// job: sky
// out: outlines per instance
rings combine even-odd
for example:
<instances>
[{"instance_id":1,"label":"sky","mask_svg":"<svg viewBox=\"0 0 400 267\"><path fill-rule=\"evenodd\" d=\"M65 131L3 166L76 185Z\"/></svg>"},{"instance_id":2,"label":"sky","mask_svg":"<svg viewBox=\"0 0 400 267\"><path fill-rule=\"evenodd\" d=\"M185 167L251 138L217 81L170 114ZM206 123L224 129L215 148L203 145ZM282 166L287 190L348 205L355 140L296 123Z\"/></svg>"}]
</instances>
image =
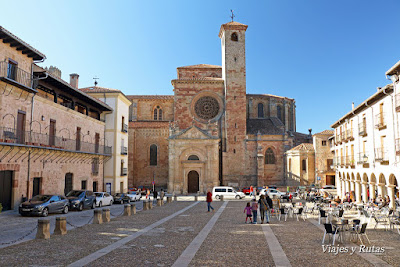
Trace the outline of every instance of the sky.
<instances>
[{"instance_id":1,"label":"sky","mask_svg":"<svg viewBox=\"0 0 400 267\"><path fill-rule=\"evenodd\" d=\"M80 74L79 87L93 86L93 77L98 77L99 86L119 89L128 94L173 95L171 80L176 78L176 67L197 64L208 64L221 65L221 45L218 33L221 25L230 21L230 10L234 9L234 20L249 26L246 33L247 94L270 94L292 98L296 101L297 131L307 133L310 127L315 134L329 128L338 119L351 110L352 101L357 106L381 87L389 83L384 73L400 59L399 48L400 41L398 11L400 7L400 0L375 1L345 0L330 1L326 0L211 1L207 0L178 1L92 0L47 1L41 0L33 1L21 0L3 2L0 24L48 57L41 66L55 66L62 70L62 79L69 81L69 73Z\"/></svg>"}]
</instances>

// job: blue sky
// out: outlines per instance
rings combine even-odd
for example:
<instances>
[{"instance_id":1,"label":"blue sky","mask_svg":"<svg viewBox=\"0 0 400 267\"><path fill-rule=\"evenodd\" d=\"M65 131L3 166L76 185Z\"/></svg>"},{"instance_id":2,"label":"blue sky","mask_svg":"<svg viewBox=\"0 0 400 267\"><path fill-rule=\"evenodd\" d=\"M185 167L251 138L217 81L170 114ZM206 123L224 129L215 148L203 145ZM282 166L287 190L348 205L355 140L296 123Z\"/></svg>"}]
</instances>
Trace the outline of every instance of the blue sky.
<instances>
[{"instance_id":1,"label":"blue sky","mask_svg":"<svg viewBox=\"0 0 400 267\"><path fill-rule=\"evenodd\" d=\"M385 77L385 72L400 59L399 49L400 39L398 32L400 21L396 16L400 7L400 1L394 0L378 1L340 0L334 1L320 0L230 1L96 1L92 0L82 1L29 1L9 1L2 5L1 25L46 55L47 59L43 66L55 65L62 70L63 79L69 81L69 74L74 72L80 74L80 87L92 86L94 76L100 77L99 86L117 88L128 94L173 94L170 81L176 77L176 67L203 63L221 65L221 49L218 34L220 25L229 21L230 9L236 13L235 21L249 25L246 36L247 93L265 93L295 98L297 107L297 131L305 132L311 127L314 133L325 129L351 109L351 103L359 104L376 91L376 87L383 86L389 82Z\"/></svg>"}]
</instances>

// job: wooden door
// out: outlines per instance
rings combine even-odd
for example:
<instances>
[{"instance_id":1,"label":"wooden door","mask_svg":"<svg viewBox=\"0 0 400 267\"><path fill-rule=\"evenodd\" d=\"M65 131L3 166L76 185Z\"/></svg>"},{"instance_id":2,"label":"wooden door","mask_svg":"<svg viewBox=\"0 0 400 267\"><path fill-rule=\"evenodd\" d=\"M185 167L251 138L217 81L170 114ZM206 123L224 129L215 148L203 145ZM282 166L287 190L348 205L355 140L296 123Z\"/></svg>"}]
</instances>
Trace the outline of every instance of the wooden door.
<instances>
[{"instance_id":1,"label":"wooden door","mask_svg":"<svg viewBox=\"0 0 400 267\"><path fill-rule=\"evenodd\" d=\"M32 197L33 197L40 194L41 186L41 178L39 177L37 177L33 179L33 190Z\"/></svg>"},{"instance_id":2,"label":"wooden door","mask_svg":"<svg viewBox=\"0 0 400 267\"><path fill-rule=\"evenodd\" d=\"M26 113L22 111L18 111L17 120L17 127L16 131L17 143L22 144L26 143L25 142L25 127L26 117Z\"/></svg>"},{"instance_id":3,"label":"wooden door","mask_svg":"<svg viewBox=\"0 0 400 267\"><path fill-rule=\"evenodd\" d=\"M81 128L79 127L77 127L76 138L76 149L78 152L81 148Z\"/></svg>"},{"instance_id":4,"label":"wooden door","mask_svg":"<svg viewBox=\"0 0 400 267\"><path fill-rule=\"evenodd\" d=\"M4 210L10 210L11 208L12 194L12 183L13 171L0 171L0 203L2 203L3 209Z\"/></svg>"},{"instance_id":5,"label":"wooden door","mask_svg":"<svg viewBox=\"0 0 400 267\"><path fill-rule=\"evenodd\" d=\"M55 146L55 142L56 128L56 121L54 120L50 120L49 133L49 145L51 146Z\"/></svg>"},{"instance_id":6,"label":"wooden door","mask_svg":"<svg viewBox=\"0 0 400 267\"><path fill-rule=\"evenodd\" d=\"M197 171L190 171L188 175L188 193L197 193L199 190L199 175Z\"/></svg>"}]
</instances>

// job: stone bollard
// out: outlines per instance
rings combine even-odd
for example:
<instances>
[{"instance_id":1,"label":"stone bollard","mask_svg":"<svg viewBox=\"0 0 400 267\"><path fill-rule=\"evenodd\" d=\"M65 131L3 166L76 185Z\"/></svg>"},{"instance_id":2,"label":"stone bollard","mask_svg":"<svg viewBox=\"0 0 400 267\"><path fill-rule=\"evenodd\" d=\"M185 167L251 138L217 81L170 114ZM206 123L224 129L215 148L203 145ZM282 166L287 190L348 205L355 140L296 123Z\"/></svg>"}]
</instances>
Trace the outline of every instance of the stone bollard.
<instances>
[{"instance_id":1,"label":"stone bollard","mask_svg":"<svg viewBox=\"0 0 400 267\"><path fill-rule=\"evenodd\" d=\"M167 203L171 203L172 201L172 197L171 196L167 196Z\"/></svg>"},{"instance_id":2,"label":"stone bollard","mask_svg":"<svg viewBox=\"0 0 400 267\"><path fill-rule=\"evenodd\" d=\"M124 207L124 212L123 216L131 216L131 205L129 204L125 204Z\"/></svg>"},{"instance_id":3,"label":"stone bollard","mask_svg":"<svg viewBox=\"0 0 400 267\"><path fill-rule=\"evenodd\" d=\"M103 209L102 212L103 210L102 216L103 222L110 222L110 209Z\"/></svg>"},{"instance_id":4,"label":"stone bollard","mask_svg":"<svg viewBox=\"0 0 400 267\"><path fill-rule=\"evenodd\" d=\"M198 199L198 195L195 195L194 199L197 203Z\"/></svg>"},{"instance_id":5,"label":"stone bollard","mask_svg":"<svg viewBox=\"0 0 400 267\"><path fill-rule=\"evenodd\" d=\"M143 201L143 210L148 210L148 205L147 204L148 202L147 201Z\"/></svg>"},{"instance_id":6,"label":"stone bollard","mask_svg":"<svg viewBox=\"0 0 400 267\"><path fill-rule=\"evenodd\" d=\"M151 209L153 208L153 202L151 201L149 201L148 204L149 205L148 208Z\"/></svg>"},{"instance_id":7,"label":"stone bollard","mask_svg":"<svg viewBox=\"0 0 400 267\"><path fill-rule=\"evenodd\" d=\"M63 235L67 234L66 219L65 215L60 217L56 217L56 223L54 233L56 235Z\"/></svg>"},{"instance_id":8,"label":"stone bollard","mask_svg":"<svg viewBox=\"0 0 400 267\"><path fill-rule=\"evenodd\" d=\"M102 216L102 211L100 210L94 210L94 213L93 224L101 224L103 223Z\"/></svg>"},{"instance_id":9,"label":"stone bollard","mask_svg":"<svg viewBox=\"0 0 400 267\"><path fill-rule=\"evenodd\" d=\"M220 197L220 201L224 201L224 196L222 194Z\"/></svg>"},{"instance_id":10,"label":"stone bollard","mask_svg":"<svg viewBox=\"0 0 400 267\"><path fill-rule=\"evenodd\" d=\"M177 196L175 194L174 199L174 201L177 201Z\"/></svg>"},{"instance_id":11,"label":"stone bollard","mask_svg":"<svg viewBox=\"0 0 400 267\"><path fill-rule=\"evenodd\" d=\"M134 214L136 214L136 204L131 204L131 212L132 216Z\"/></svg>"},{"instance_id":12,"label":"stone bollard","mask_svg":"<svg viewBox=\"0 0 400 267\"><path fill-rule=\"evenodd\" d=\"M157 199L157 206L161 206L162 204L162 200L161 199Z\"/></svg>"},{"instance_id":13,"label":"stone bollard","mask_svg":"<svg viewBox=\"0 0 400 267\"><path fill-rule=\"evenodd\" d=\"M50 220L46 219L39 219L38 222L38 227L36 237L36 239L50 239Z\"/></svg>"}]
</instances>

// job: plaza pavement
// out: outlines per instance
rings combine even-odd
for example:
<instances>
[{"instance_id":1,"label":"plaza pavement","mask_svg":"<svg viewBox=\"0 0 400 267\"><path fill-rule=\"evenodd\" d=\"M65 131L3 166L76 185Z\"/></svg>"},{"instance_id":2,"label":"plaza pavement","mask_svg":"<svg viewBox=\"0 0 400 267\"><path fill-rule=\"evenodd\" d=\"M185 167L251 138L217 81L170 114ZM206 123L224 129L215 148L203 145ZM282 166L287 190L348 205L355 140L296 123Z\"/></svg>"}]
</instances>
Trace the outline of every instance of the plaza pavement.
<instances>
[{"instance_id":1,"label":"plaza pavement","mask_svg":"<svg viewBox=\"0 0 400 267\"><path fill-rule=\"evenodd\" d=\"M273 218L270 224L244 224L245 216L243 212L246 201L213 201L215 211L208 214L205 201L196 202L183 198L181 200L148 210L139 212L131 217L115 217L111 222L99 225L87 225L70 231L64 236L51 236L51 240L33 240L0 249L0 266L160 266L383 266L388 265L399 266L400 235L396 232L390 231L368 229L368 235L373 245L386 247L385 252L381 254L365 253L339 253L339 254L324 252L321 245L323 231L315 218L304 221L290 218L285 222ZM345 246L339 242L340 247ZM355 244L344 244L350 246Z\"/></svg>"}]
</instances>

